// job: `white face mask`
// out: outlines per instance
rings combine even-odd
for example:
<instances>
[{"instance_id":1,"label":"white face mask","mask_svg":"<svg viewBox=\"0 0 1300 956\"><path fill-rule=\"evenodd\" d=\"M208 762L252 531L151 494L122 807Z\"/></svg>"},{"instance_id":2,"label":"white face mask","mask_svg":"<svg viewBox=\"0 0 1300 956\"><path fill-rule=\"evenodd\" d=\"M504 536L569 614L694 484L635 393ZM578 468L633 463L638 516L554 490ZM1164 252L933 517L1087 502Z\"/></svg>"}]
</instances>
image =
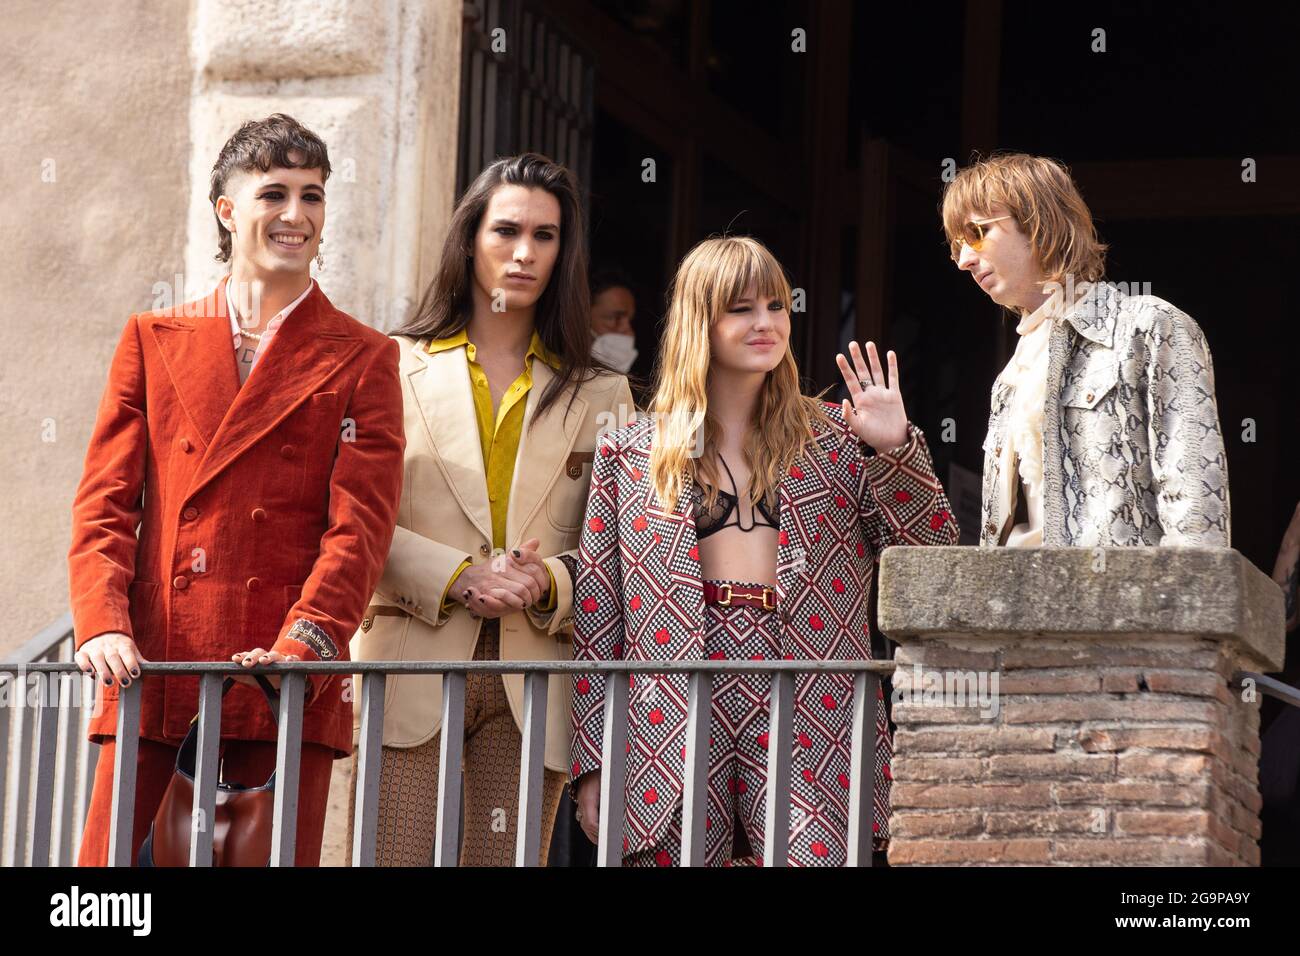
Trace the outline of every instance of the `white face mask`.
<instances>
[{"instance_id":1,"label":"white face mask","mask_svg":"<svg viewBox=\"0 0 1300 956\"><path fill-rule=\"evenodd\" d=\"M604 333L595 338L592 345L592 355L607 365L624 373L630 369L638 353L634 336L617 333Z\"/></svg>"}]
</instances>

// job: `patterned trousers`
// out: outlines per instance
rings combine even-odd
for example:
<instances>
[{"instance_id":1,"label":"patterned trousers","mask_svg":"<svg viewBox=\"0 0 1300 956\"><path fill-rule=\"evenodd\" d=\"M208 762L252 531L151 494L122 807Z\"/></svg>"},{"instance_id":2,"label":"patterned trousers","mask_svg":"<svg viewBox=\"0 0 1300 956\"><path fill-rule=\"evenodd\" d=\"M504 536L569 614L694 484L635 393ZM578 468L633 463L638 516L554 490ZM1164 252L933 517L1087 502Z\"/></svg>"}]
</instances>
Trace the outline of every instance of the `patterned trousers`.
<instances>
[{"instance_id":1,"label":"patterned trousers","mask_svg":"<svg viewBox=\"0 0 1300 956\"><path fill-rule=\"evenodd\" d=\"M514 866L517 835L518 795L522 737L514 719L500 674L470 673L466 679L463 764L463 838L459 861L462 866ZM413 748L382 747L378 805L376 864L382 866L430 866L435 846L441 733ZM539 865L545 865L565 777L564 773L544 770ZM496 620L484 621L474 659L492 660L499 659L499 632ZM348 843L351 847L356 793L355 786L350 797Z\"/></svg>"},{"instance_id":2,"label":"patterned trousers","mask_svg":"<svg viewBox=\"0 0 1300 956\"><path fill-rule=\"evenodd\" d=\"M771 677L764 675L720 675L713 678L705 843L706 866L756 865L761 862L765 846L768 740ZM790 844L788 863L792 866L844 866L847 859L847 817L834 804L824 804L813 787L796 773L791 785ZM705 604L705 654L711 659L782 659L781 620L776 612L748 606ZM681 864L682 810L680 804L658 845L624 856L623 866L677 866ZM747 838L753 856L732 860L737 823ZM717 582L747 587L762 587L748 582Z\"/></svg>"}]
</instances>

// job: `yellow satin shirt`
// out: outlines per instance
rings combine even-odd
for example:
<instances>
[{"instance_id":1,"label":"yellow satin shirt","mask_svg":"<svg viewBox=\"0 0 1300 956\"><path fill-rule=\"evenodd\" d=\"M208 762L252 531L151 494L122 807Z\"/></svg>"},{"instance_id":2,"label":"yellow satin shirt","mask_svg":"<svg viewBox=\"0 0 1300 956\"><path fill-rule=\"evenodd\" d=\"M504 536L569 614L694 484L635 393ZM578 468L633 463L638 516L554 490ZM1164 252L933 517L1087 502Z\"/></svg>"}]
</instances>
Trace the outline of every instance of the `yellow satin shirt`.
<instances>
[{"instance_id":1,"label":"yellow satin shirt","mask_svg":"<svg viewBox=\"0 0 1300 956\"><path fill-rule=\"evenodd\" d=\"M460 347L465 347L474 401L490 504L494 549L504 549L509 495L522 431L527 395L532 386L532 364L534 357L539 357L554 369L560 370L560 360L545 347L535 330L532 335L523 371L505 391L494 416L489 382L482 367L476 360L476 349L464 329L452 336L431 341L427 351L432 354ZM467 559L453 575L443 596L444 610L456 603L448 597L457 578L471 563ZM550 588L547 598L539 608L543 613L555 608L554 579L548 567Z\"/></svg>"}]
</instances>

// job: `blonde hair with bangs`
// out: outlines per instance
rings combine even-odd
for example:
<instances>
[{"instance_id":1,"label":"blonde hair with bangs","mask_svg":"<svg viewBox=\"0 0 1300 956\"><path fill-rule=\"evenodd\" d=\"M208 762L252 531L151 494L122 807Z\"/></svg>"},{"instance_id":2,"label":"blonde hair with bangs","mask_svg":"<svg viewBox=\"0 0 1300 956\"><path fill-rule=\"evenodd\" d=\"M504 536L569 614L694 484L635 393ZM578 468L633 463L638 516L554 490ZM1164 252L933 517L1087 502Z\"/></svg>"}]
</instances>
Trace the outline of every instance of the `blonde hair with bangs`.
<instances>
[{"instance_id":1,"label":"blonde hair with bangs","mask_svg":"<svg viewBox=\"0 0 1300 956\"><path fill-rule=\"evenodd\" d=\"M1078 282L1096 282L1104 276L1105 245L1099 241L1092 216L1066 166L1052 159L1020 153L999 153L961 169L944 190L941 210L944 231L950 243L962 236L967 220L990 215L995 204L1005 207L1029 238L1030 245L1048 282L1064 282L1070 274Z\"/></svg>"},{"instance_id":2,"label":"blonde hair with bangs","mask_svg":"<svg viewBox=\"0 0 1300 956\"><path fill-rule=\"evenodd\" d=\"M699 476L709 484L708 507L716 503L719 473L715 449L721 430L708 412L706 387L711 363L710 330L720 315L754 285L759 296L780 299L788 313L793 305L790 285L781 266L765 245L750 237L723 236L707 239L694 246L679 265L655 371L655 388L649 411L656 420L650 460L651 483L663 509L672 511L685 484ZM780 363L766 375L743 449L753 471L748 489L751 500L774 504L781 475L811 443L813 422L829 428L829 420L819 398L802 395L795 358L788 343ZM702 427L704 444L698 459L691 453Z\"/></svg>"}]
</instances>

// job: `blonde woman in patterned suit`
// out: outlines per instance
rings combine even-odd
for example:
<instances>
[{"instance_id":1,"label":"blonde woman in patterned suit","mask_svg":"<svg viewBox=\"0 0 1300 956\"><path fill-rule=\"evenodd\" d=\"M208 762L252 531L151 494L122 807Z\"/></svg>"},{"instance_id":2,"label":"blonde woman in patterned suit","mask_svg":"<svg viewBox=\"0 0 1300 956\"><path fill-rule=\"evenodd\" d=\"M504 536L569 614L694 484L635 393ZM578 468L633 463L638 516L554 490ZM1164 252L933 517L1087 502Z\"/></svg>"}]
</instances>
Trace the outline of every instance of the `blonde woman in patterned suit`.
<instances>
[{"instance_id":1,"label":"blonde woman in patterned suit","mask_svg":"<svg viewBox=\"0 0 1300 956\"><path fill-rule=\"evenodd\" d=\"M838 406L803 395L789 342L791 291L781 267L765 247L752 238L726 236L698 244L680 264L660 355L652 415L603 437L597 447L575 589L575 660L870 659L867 601L878 553L890 544L955 544L958 532L921 431L906 419L893 352L885 374L873 343L837 358L852 399ZM753 675L719 677L713 687L705 857L712 866L731 859L734 821L738 820L754 853L764 854L766 755L772 745L792 750L790 865L842 866L847 856L852 678L818 672L797 677L792 739L769 740L769 678ZM637 675L630 698L623 859L627 866L667 866L681 863L687 676ZM592 673L574 681L572 775L582 826L594 841L598 827L605 679ZM887 846L890 740L882 700L876 711L874 846Z\"/></svg>"}]
</instances>

